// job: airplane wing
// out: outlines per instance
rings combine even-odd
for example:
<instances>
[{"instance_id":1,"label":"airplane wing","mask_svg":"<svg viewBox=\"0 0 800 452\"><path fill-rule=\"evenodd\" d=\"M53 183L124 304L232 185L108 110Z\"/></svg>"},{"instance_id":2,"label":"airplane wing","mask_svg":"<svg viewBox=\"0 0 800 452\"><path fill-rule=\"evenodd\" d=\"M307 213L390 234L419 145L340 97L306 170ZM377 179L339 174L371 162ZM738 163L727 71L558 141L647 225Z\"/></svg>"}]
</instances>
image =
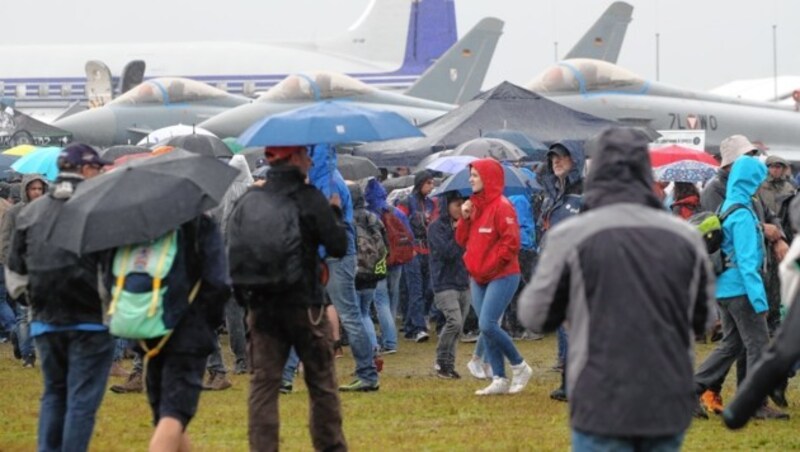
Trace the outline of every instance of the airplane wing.
<instances>
[{"instance_id":1,"label":"airplane wing","mask_svg":"<svg viewBox=\"0 0 800 452\"><path fill-rule=\"evenodd\" d=\"M134 134L141 135L141 139L147 136L154 131L152 130L154 129L144 128L131 127L126 130Z\"/></svg>"},{"instance_id":2,"label":"airplane wing","mask_svg":"<svg viewBox=\"0 0 800 452\"><path fill-rule=\"evenodd\" d=\"M567 54L564 59L587 58L607 61L616 64L622 46L628 25L631 21L633 8L630 4L618 1L612 4L573 48Z\"/></svg>"},{"instance_id":3,"label":"airplane wing","mask_svg":"<svg viewBox=\"0 0 800 452\"><path fill-rule=\"evenodd\" d=\"M451 104L459 104L469 100L479 93L493 56L498 41L502 33L504 22L495 18L484 18L465 35L462 39L457 42L409 88L405 94L416 97Z\"/></svg>"}]
</instances>

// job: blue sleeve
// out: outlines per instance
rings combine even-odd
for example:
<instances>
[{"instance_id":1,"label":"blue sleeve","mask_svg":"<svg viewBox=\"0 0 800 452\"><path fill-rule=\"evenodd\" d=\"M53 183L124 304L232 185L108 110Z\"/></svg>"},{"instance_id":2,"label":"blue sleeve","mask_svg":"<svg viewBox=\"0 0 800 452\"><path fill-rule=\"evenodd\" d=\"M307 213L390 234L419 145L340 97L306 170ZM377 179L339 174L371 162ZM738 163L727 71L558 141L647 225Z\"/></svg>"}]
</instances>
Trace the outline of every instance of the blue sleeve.
<instances>
[{"instance_id":1,"label":"blue sleeve","mask_svg":"<svg viewBox=\"0 0 800 452\"><path fill-rule=\"evenodd\" d=\"M738 272L745 287L747 296L756 313L761 313L768 310L768 306L764 283L759 271L763 263L762 239L758 233L758 226L752 213L746 209L741 209L731 214L726 226L732 233L734 252L733 259L736 265L733 270Z\"/></svg>"},{"instance_id":2,"label":"blue sleeve","mask_svg":"<svg viewBox=\"0 0 800 452\"><path fill-rule=\"evenodd\" d=\"M523 248L528 249L534 248L536 242L534 221L530 203L523 194L509 197L512 203L516 212L520 229L521 244Z\"/></svg>"}]
</instances>

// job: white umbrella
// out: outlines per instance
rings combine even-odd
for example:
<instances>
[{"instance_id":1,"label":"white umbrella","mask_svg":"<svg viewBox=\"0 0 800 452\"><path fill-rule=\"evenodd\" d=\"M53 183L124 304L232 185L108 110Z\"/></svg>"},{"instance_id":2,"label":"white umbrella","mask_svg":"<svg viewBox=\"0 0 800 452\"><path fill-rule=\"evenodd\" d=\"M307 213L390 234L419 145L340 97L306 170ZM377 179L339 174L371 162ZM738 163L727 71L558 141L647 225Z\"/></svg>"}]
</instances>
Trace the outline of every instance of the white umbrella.
<instances>
[{"instance_id":1,"label":"white umbrella","mask_svg":"<svg viewBox=\"0 0 800 452\"><path fill-rule=\"evenodd\" d=\"M215 136L214 134L204 129L194 126L179 124L178 125L170 126L155 130L142 139L137 145L142 146L146 146L158 143L163 140L178 136L190 135L194 134L201 135Z\"/></svg>"}]
</instances>

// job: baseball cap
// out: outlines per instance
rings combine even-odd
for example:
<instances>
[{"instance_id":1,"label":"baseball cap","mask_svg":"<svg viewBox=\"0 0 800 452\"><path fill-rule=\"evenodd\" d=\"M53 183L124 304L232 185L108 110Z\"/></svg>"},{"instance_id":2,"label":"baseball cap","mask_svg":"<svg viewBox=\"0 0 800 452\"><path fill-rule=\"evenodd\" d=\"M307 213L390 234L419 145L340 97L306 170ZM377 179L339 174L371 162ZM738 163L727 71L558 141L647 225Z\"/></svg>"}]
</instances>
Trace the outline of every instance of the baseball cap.
<instances>
[{"instance_id":1,"label":"baseball cap","mask_svg":"<svg viewBox=\"0 0 800 452\"><path fill-rule=\"evenodd\" d=\"M282 160L290 157L293 153L301 151L307 148L301 146L273 146L269 147L265 147L265 156L268 162L271 163L277 160Z\"/></svg>"},{"instance_id":2,"label":"baseball cap","mask_svg":"<svg viewBox=\"0 0 800 452\"><path fill-rule=\"evenodd\" d=\"M57 162L60 169L65 166L78 167L85 165L93 165L104 166L113 164L114 163L101 158L95 149L88 145L81 143L76 143L65 147L60 153Z\"/></svg>"}]
</instances>

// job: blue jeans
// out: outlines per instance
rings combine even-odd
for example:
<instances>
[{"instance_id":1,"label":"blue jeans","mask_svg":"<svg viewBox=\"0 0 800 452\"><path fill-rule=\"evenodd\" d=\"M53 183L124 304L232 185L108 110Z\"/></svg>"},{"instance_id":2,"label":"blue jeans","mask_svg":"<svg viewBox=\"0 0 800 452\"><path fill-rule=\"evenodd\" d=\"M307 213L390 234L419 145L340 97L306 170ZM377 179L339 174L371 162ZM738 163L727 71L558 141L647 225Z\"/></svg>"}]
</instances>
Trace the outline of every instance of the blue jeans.
<instances>
[{"instance_id":1,"label":"blue jeans","mask_svg":"<svg viewBox=\"0 0 800 452\"><path fill-rule=\"evenodd\" d=\"M16 316L16 331L21 354L23 358L35 356L35 350L32 337L30 335L30 323L29 316L30 308L19 303L16 304L17 311Z\"/></svg>"},{"instance_id":2,"label":"blue jeans","mask_svg":"<svg viewBox=\"0 0 800 452\"><path fill-rule=\"evenodd\" d=\"M558 360L563 363L566 363L567 354L568 352L568 334L565 327L562 325L557 328L557 352Z\"/></svg>"},{"instance_id":3,"label":"blue jeans","mask_svg":"<svg viewBox=\"0 0 800 452\"><path fill-rule=\"evenodd\" d=\"M495 377L505 377L504 357L508 359L511 365L518 365L524 360L516 348L510 336L500 327L499 323L517 288L520 280L520 274L515 274L492 281L488 284L484 285L478 283L473 280L470 280L473 306L478 316L481 335L485 341L485 352Z\"/></svg>"},{"instance_id":4,"label":"blue jeans","mask_svg":"<svg viewBox=\"0 0 800 452\"><path fill-rule=\"evenodd\" d=\"M41 400L38 433L38 451L87 451L92 435L96 414L104 395L114 350L114 341L107 332L68 331L41 335L34 338L41 360L41 368L43 375L44 390Z\"/></svg>"},{"instance_id":5,"label":"blue jeans","mask_svg":"<svg viewBox=\"0 0 800 452\"><path fill-rule=\"evenodd\" d=\"M381 330L380 344L384 350L393 350L397 349L397 333L395 321L397 309L397 301L399 301L399 285L402 268L401 266L389 267L387 278L378 282L374 295L375 306Z\"/></svg>"},{"instance_id":6,"label":"blue jeans","mask_svg":"<svg viewBox=\"0 0 800 452\"><path fill-rule=\"evenodd\" d=\"M284 367L282 381L289 384L293 383L300 360L298 355L294 347L290 347L290 352Z\"/></svg>"},{"instance_id":7,"label":"blue jeans","mask_svg":"<svg viewBox=\"0 0 800 452\"><path fill-rule=\"evenodd\" d=\"M572 440L572 452L675 452L680 451L685 436L685 432L670 436L652 437L616 437L596 435L582 432L573 429L571 434Z\"/></svg>"},{"instance_id":8,"label":"blue jeans","mask_svg":"<svg viewBox=\"0 0 800 452\"><path fill-rule=\"evenodd\" d=\"M378 375L374 360L374 352L367 332L362 319L361 312L355 287L356 259L355 255L349 255L342 258L330 258L326 259L329 270L329 279L326 290L340 318L340 322L345 329L356 364L356 375L359 380L368 384L374 384L378 382Z\"/></svg>"},{"instance_id":9,"label":"blue jeans","mask_svg":"<svg viewBox=\"0 0 800 452\"><path fill-rule=\"evenodd\" d=\"M376 329L371 317L371 305L373 305L375 289L364 289L357 292L362 321L370 341L373 350L378 350L378 343Z\"/></svg>"},{"instance_id":10,"label":"blue jeans","mask_svg":"<svg viewBox=\"0 0 800 452\"><path fill-rule=\"evenodd\" d=\"M421 331L427 331L427 326L425 318L427 301L429 291L432 297L428 261L428 255L417 254L414 259L406 264L403 269L405 278L408 296L408 304L404 319L404 330L406 338L412 338Z\"/></svg>"},{"instance_id":11,"label":"blue jeans","mask_svg":"<svg viewBox=\"0 0 800 452\"><path fill-rule=\"evenodd\" d=\"M243 368L247 365L247 360L245 330L245 309L232 298L226 303L225 310L225 315L231 350L235 357L236 366Z\"/></svg>"}]
</instances>

